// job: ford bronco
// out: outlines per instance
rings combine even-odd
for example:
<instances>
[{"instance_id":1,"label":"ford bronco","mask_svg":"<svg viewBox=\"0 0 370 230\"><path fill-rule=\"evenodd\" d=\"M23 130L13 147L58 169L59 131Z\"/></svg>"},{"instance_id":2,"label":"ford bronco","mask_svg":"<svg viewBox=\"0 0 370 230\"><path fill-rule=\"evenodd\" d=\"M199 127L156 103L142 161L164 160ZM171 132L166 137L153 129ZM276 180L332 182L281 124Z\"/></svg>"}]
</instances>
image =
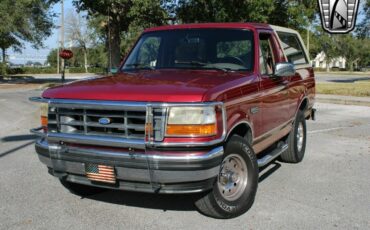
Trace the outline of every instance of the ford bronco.
<instances>
[{"instance_id":1,"label":"ford bronco","mask_svg":"<svg viewBox=\"0 0 370 230\"><path fill-rule=\"evenodd\" d=\"M34 97L29 100L41 103L41 127L30 130L40 136L35 145L39 160L46 165L50 174L58 178L65 187L75 194L88 195L104 188L155 193L201 193L200 199L195 201L196 207L205 214L217 218L231 218L246 212L253 204L257 189L260 169L279 157L282 162L297 163L303 160L306 144L306 120L314 117L315 81L308 54L299 34L294 30L265 24L249 23L207 23L203 24L174 25L151 28L144 31L120 67L116 75L78 81L45 90L40 97Z\"/></svg>"}]
</instances>

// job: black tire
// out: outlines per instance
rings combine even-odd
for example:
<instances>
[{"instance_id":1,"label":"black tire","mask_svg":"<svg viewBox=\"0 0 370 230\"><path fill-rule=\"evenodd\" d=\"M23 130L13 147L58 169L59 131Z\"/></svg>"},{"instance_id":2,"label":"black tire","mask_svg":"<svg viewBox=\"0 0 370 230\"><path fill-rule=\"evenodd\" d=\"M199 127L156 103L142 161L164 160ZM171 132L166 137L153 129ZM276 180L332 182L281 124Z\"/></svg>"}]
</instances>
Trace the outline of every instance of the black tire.
<instances>
[{"instance_id":1,"label":"black tire","mask_svg":"<svg viewBox=\"0 0 370 230\"><path fill-rule=\"evenodd\" d=\"M303 111L298 111L297 116L294 122L293 127L287 138L288 149L284 152L282 153L280 157L283 162L292 163L298 163L302 161L304 157L306 145L306 133L307 135L306 126L306 119L305 119ZM300 125L303 130L302 133L303 134L302 145L300 149L298 144L300 138L296 134L301 133L299 130Z\"/></svg>"},{"instance_id":2,"label":"black tire","mask_svg":"<svg viewBox=\"0 0 370 230\"><path fill-rule=\"evenodd\" d=\"M222 165L219 173L223 172L223 168L225 164L225 160L231 162L231 166L234 165L234 169L236 165L231 161L232 157L236 157L242 164L245 163L246 169L244 171L242 166L239 170L241 171L240 175L247 178L246 182L238 191L238 195L232 200L225 198L225 191L222 186L220 180L225 177L218 176L211 191L194 203L201 213L211 217L223 219L236 217L244 213L249 210L254 202L255 197L258 185L258 178L259 172L256 155L251 147L246 140L239 136L233 135L225 145L225 152ZM231 180L231 182L236 187L237 182L244 181L239 179L236 181ZM243 173L246 171L247 174Z\"/></svg>"},{"instance_id":3,"label":"black tire","mask_svg":"<svg viewBox=\"0 0 370 230\"><path fill-rule=\"evenodd\" d=\"M96 187L70 182L64 179L60 179L61 184L73 194L80 196L88 196L103 192L106 189L102 188Z\"/></svg>"}]
</instances>

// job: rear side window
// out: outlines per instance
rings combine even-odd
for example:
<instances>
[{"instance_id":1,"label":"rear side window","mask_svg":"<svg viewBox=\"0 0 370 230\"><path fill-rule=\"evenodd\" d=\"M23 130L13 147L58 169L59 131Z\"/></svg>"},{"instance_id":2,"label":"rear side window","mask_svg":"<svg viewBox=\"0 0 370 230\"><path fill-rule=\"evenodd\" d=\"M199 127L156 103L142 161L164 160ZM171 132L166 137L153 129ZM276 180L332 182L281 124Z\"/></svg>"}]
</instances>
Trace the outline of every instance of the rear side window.
<instances>
[{"instance_id":1,"label":"rear side window","mask_svg":"<svg viewBox=\"0 0 370 230\"><path fill-rule=\"evenodd\" d=\"M278 35L281 41L281 44L285 54L288 59L288 61L296 65L302 64L306 64L309 62L308 61L302 46L298 37L296 34L287 33L283 32L277 32Z\"/></svg>"}]
</instances>

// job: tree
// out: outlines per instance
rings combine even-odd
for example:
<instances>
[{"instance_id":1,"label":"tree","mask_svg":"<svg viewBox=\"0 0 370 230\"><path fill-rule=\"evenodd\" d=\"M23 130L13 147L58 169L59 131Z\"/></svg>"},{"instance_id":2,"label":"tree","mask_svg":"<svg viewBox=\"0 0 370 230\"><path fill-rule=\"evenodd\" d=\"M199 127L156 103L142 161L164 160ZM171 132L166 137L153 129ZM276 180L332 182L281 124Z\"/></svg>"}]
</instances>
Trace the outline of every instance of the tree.
<instances>
[{"instance_id":1,"label":"tree","mask_svg":"<svg viewBox=\"0 0 370 230\"><path fill-rule=\"evenodd\" d=\"M370 0L367 0L367 1L363 3L363 11L361 12L364 19L357 25L357 29L356 32L358 37L362 39L369 39L370 37Z\"/></svg>"},{"instance_id":2,"label":"tree","mask_svg":"<svg viewBox=\"0 0 370 230\"><path fill-rule=\"evenodd\" d=\"M30 42L36 48L42 47L44 38L51 35L51 30L53 26L52 19L54 15L48 11L50 7L54 2L54 0L0 0L0 13L1 17L0 24L0 48L2 51L2 76L6 76L6 49L12 48L16 51L20 52L21 48L23 48L23 42Z\"/></svg>"},{"instance_id":3,"label":"tree","mask_svg":"<svg viewBox=\"0 0 370 230\"><path fill-rule=\"evenodd\" d=\"M317 12L317 5L315 1L307 0L267 0L263 1L257 0L180 0L176 9L177 17L180 21L185 23L200 22L243 22L247 21L252 22L261 22L283 26L291 27L302 31L315 17Z\"/></svg>"},{"instance_id":4,"label":"tree","mask_svg":"<svg viewBox=\"0 0 370 230\"><path fill-rule=\"evenodd\" d=\"M94 45L94 47L92 48L87 48L87 52L89 55L89 64L90 66L99 67L105 67L107 63L106 53L104 51L104 46L102 45ZM74 55L71 59L68 60L68 65L71 67L80 67L84 65L84 57L82 49L79 47L72 47L71 50L73 51ZM57 54L58 50L56 49L52 49L48 54L46 63L50 64L51 67L56 67L57 65Z\"/></svg>"},{"instance_id":5,"label":"tree","mask_svg":"<svg viewBox=\"0 0 370 230\"><path fill-rule=\"evenodd\" d=\"M333 35L329 34L322 29L319 25L316 29L312 38L311 52L317 55L318 53L323 52L325 53L326 71L329 72L330 70L330 66L329 66L332 61L339 56L341 56L341 54L339 51L338 45L337 41L340 35Z\"/></svg>"},{"instance_id":6,"label":"tree","mask_svg":"<svg viewBox=\"0 0 370 230\"><path fill-rule=\"evenodd\" d=\"M81 48L83 52L84 58L84 65L85 71L87 74L88 70L88 47L92 44L92 40L91 31L87 25L85 21L81 16L81 15L75 13L74 11L70 10L68 16L67 15L66 29L67 39L69 39L73 44L73 45Z\"/></svg>"},{"instance_id":7,"label":"tree","mask_svg":"<svg viewBox=\"0 0 370 230\"><path fill-rule=\"evenodd\" d=\"M95 25L99 25L98 29L104 33L107 40L106 44L109 56L108 59L110 64L109 68L118 66L121 60L121 35L129 32L130 25L134 23L142 28L148 26L161 25L166 23L167 13L162 6L168 1L164 0L113 0L109 1L103 0L73 0L74 4L78 10L87 10L89 17L94 17L101 20Z\"/></svg>"},{"instance_id":8,"label":"tree","mask_svg":"<svg viewBox=\"0 0 370 230\"><path fill-rule=\"evenodd\" d=\"M58 50L59 49L52 49L49 53L47 57L46 63L47 62L49 64L51 65L49 66L56 67L57 65L57 55L59 55Z\"/></svg>"},{"instance_id":9,"label":"tree","mask_svg":"<svg viewBox=\"0 0 370 230\"><path fill-rule=\"evenodd\" d=\"M353 34L346 34L348 35L343 35L339 37L338 38L338 47L340 47L340 52L342 56L346 58L346 62L349 70L352 71L354 70L354 65L358 66L357 65L358 63L361 59L361 50L365 48L363 45L364 45L360 40L355 38ZM369 50L367 49L367 54Z\"/></svg>"}]
</instances>

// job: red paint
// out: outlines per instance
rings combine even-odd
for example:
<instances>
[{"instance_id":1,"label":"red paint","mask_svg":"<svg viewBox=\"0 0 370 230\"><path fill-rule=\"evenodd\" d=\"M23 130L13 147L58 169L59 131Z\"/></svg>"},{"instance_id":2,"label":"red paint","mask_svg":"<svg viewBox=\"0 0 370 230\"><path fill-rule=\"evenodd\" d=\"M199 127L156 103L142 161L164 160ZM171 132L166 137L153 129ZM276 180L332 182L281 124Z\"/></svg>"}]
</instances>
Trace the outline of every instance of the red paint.
<instances>
[{"instance_id":1,"label":"red paint","mask_svg":"<svg viewBox=\"0 0 370 230\"><path fill-rule=\"evenodd\" d=\"M177 69L155 70L144 70L133 73L119 73L114 76L75 82L46 90L42 96L48 98L91 100L142 101L147 102L195 102L218 101L224 102L227 109L227 127L228 133L237 123L248 122L252 127L253 137L257 138L280 125L294 118L296 112L303 99L307 98L309 102L309 108L313 107L315 92L315 82L312 68L298 68L295 76L274 79L259 74L259 38L258 33L261 31L274 33L269 25L253 23L206 23L204 24L173 25L147 29L144 33L162 30L205 28L234 28L251 30L254 34L255 49L254 66L253 72L225 72L217 70L181 70ZM273 46L275 61L286 61L277 38L273 35ZM172 138L167 140L182 142L196 141L206 142L216 138ZM259 112L255 114L250 113L252 107L259 107Z\"/></svg>"},{"instance_id":2,"label":"red paint","mask_svg":"<svg viewBox=\"0 0 370 230\"><path fill-rule=\"evenodd\" d=\"M63 59L69 59L73 57L73 52L70 50L65 49L63 50L59 53L59 56Z\"/></svg>"},{"instance_id":3,"label":"red paint","mask_svg":"<svg viewBox=\"0 0 370 230\"><path fill-rule=\"evenodd\" d=\"M252 73L229 72L225 72L218 70L174 70L146 70L133 73L120 73L114 76L100 78L83 81L79 81L46 90L42 96L46 98L75 99L86 100L101 100L159 102L201 102L211 100L219 95L214 95L213 90L215 87L224 89L228 89L233 82L242 82ZM222 89L219 93L223 92Z\"/></svg>"}]
</instances>

